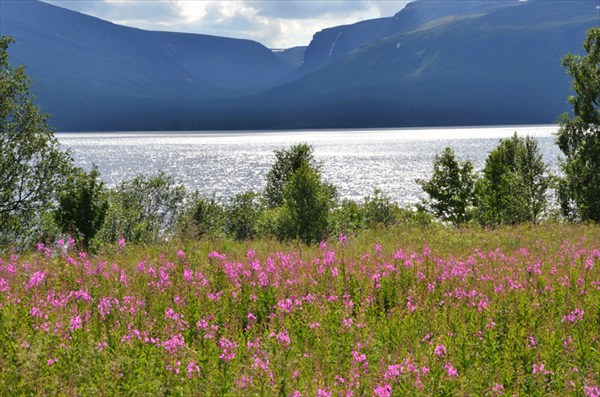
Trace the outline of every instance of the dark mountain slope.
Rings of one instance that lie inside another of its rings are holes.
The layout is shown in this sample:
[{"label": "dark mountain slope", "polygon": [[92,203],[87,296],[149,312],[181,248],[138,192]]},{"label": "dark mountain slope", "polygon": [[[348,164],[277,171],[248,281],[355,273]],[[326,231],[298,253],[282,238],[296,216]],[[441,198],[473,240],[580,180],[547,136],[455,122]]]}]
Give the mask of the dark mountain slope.
[{"label": "dark mountain slope", "polygon": [[290,72],[292,68],[276,58],[271,51],[260,44],[252,41],[201,35],[146,31],[120,26],[95,18],[37,1],[4,1],[0,3],[0,21],[1,33],[13,36],[17,43],[10,48],[11,63],[16,64],[24,63],[35,82],[34,90],[40,104],[45,111],[56,114],[52,122],[61,129],[149,128],[162,119],[168,120],[169,110],[180,105],[236,96],[264,89]]},{"label": "dark mountain slope", "polygon": [[[560,113],[569,109],[566,102],[570,81],[561,64],[562,57],[569,52],[580,52],[586,29],[598,25],[600,13],[597,0],[559,1],[530,0],[526,2],[515,2],[509,7],[497,7],[462,18],[454,18],[397,35],[389,36],[361,48],[321,69],[260,96],[252,101],[257,106],[252,112],[256,113],[259,108],[270,109],[268,118],[246,117],[258,126],[279,125],[287,123],[296,127],[352,127],[548,123],[554,122]],[[433,2],[423,1],[423,8]]]}]

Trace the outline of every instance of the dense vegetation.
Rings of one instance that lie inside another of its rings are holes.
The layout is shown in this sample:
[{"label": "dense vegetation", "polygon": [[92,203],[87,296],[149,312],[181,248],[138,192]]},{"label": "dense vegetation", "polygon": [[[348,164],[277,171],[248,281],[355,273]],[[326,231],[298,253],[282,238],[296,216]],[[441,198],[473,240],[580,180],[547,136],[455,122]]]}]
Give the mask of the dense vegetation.
[{"label": "dense vegetation", "polygon": [[175,242],[136,248],[123,240],[105,249],[103,255],[89,256],[67,241],[38,246],[38,253],[4,256],[0,261],[0,395],[48,395],[347,396],[454,396],[458,395],[597,396],[600,391],[600,229],[596,226],[548,224],[541,226],[500,227],[493,232],[474,227],[457,231],[444,227],[396,227],[366,232],[361,236],[310,246],[280,243],[263,239],[252,242],[211,241]]}]

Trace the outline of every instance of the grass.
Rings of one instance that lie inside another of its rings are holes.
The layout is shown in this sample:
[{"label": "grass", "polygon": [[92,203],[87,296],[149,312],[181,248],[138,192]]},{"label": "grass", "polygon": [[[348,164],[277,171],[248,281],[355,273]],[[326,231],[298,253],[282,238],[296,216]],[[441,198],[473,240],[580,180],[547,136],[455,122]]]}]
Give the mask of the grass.
[{"label": "grass", "polygon": [[316,246],[261,240],[249,242],[215,241],[175,242],[152,246],[116,246],[92,257],[63,242],[23,256],[5,256],[0,261],[0,395],[47,395],[348,396],[457,395],[598,396],[600,392],[600,227],[592,225],[547,224],[501,228],[496,230],[404,227],[372,230],[344,241],[329,241]]}]

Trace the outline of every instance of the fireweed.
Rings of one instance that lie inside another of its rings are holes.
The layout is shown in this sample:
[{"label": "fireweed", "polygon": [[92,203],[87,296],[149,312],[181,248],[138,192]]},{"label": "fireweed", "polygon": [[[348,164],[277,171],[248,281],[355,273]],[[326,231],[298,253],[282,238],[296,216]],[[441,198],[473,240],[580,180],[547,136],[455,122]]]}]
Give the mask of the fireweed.
[{"label": "fireweed", "polygon": [[0,258],[0,395],[42,394],[113,395],[123,394],[336,396],[465,395],[559,395],[598,396],[600,379],[600,241],[569,236],[561,244],[540,239],[525,247],[513,243],[486,249],[474,245],[462,255],[424,245],[417,249],[374,241],[368,246],[345,237],[340,241],[273,252],[251,249],[243,255],[217,249],[211,252],[180,246],[166,247],[163,253],[145,252],[120,241],[111,255],[92,257],[74,250],[74,245],[39,246],[39,252],[21,258],[15,255]]}]

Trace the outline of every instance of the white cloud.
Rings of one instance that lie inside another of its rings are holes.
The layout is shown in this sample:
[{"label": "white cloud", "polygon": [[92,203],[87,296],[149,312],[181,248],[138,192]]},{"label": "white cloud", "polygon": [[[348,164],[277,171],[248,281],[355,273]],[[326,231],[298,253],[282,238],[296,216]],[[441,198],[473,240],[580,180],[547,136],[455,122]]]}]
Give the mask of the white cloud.
[{"label": "white cloud", "polygon": [[49,3],[68,8],[117,23],[149,30],[164,30],[215,35],[256,40],[269,47],[284,48],[300,45],[308,45],[314,33],[328,27],[353,23],[363,20],[393,15],[404,7],[410,0],[330,0],[326,1],[296,0],[229,0],[225,1],[193,0],[107,0],[89,1],[45,0]]}]

